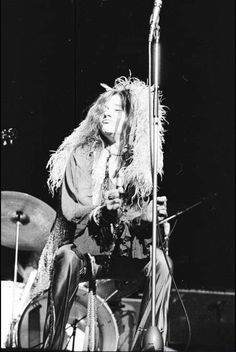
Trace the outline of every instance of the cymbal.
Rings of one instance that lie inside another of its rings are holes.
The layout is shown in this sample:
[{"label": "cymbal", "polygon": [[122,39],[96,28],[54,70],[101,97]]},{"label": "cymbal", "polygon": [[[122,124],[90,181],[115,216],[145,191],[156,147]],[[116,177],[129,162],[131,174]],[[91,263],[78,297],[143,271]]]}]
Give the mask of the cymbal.
[{"label": "cymbal", "polygon": [[41,200],[28,194],[14,191],[1,191],[1,245],[12,248],[15,248],[16,235],[17,231],[17,221],[20,221],[19,230],[19,250],[25,250],[38,251],[42,250],[45,244],[56,215],[55,210]]}]

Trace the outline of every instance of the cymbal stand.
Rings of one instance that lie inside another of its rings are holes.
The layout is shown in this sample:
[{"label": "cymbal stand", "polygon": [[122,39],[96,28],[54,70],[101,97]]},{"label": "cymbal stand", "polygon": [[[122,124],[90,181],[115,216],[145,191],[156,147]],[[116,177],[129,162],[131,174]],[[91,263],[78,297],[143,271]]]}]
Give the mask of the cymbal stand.
[{"label": "cymbal stand", "polygon": [[14,274],[14,278],[12,292],[12,308],[11,321],[9,337],[7,344],[10,348],[16,347],[15,334],[14,329],[16,322],[15,305],[17,276],[18,258],[19,239],[20,225],[25,223],[26,221],[26,217],[23,213],[22,211],[16,211],[16,213],[11,220],[16,223],[16,232],[15,249],[15,253]]}]

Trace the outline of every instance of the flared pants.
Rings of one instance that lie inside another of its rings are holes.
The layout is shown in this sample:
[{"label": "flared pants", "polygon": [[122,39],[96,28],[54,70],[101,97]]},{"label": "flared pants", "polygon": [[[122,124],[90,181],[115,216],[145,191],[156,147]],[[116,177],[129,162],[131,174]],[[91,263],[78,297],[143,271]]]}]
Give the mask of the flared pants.
[{"label": "flared pants", "polygon": [[[44,336],[43,349],[54,350],[60,351],[63,347],[65,328],[73,302],[79,283],[88,280],[88,263],[85,256],[80,253],[74,244],[66,244],[59,248],[56,254],[54,262],[54,267],[48,295],[48,304],[44,330]],[[145,331],[151,322],[151,262],[147,259],[135,259],[122,256],[113,256],[104,262],[95,256],[96,279],[107,279],[132,280],[137,279],[144,284],[144,291],[141,306],[138,327],[138,331],[135,337],[134,345],[139,349],[138,344],[140,344],[142,331]],[[171,284],[171,278],[164,254],[160,249],[157,249],[156,256],[156,322],[157,326],[162,333],[163,340],[166,341],[167,329],[167,317]]]}]

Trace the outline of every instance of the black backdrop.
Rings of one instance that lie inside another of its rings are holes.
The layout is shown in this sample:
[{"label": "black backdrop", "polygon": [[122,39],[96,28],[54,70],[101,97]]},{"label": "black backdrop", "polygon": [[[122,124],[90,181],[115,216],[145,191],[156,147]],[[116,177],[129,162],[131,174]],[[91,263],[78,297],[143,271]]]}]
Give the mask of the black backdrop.
[{"label": "black backdrop", "polygon": [[[234,289],[234,102],[234,32],[233,1],[223,2],[216,0],[179,0],[173,1],[167,0],[162,3],[160,23],[161,39],[161,70],[160,83],[165,99],[164,103],[169,107],[165,149],[165,174],[161,183],[160,193],[168,196],[170,214],[182,210],[212,193],[217,193],[216,197],[179,218],[170,241],[170,253],[175,265],[175,275],[178,285],[183,288]],[[2,91],[1,117],[2,129],[13,127],[16,131],[15,143],[5,145],[1,150],[2,160],[1,189],[24,192],[37,197],[55,208],[55,201],[49,195],[46,185],[47,174],[45,168],[50,150],[54,150],[84,116],[86,109],[101,91],[100,82],[112,85],[116,77],[130,73],[146,81],[148,73],[147,41],[149,29],[149,21],[154,1],[128,0],[1,0]],[[6,261],[13,257],[12,250],[2,247],[2,267],[6,267]],[[10,273],[1,272],[3,280]],[[8,266],[13,273],[13,266]]]}]

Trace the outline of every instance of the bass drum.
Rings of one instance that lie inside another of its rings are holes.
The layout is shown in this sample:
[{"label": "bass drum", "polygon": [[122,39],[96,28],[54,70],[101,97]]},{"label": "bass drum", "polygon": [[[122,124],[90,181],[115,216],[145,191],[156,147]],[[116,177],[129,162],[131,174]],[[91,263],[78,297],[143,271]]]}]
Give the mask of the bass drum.
[{"label": "bass drum", "polygon": [[[38,349],[42,348],[43,335],[43,331],[46,314],[48,292],[47,290],[41,295],[31,300],[27,307],[25,309],[19,321],[17,329],[17,347],[25,349]],[[85,332],[88,301],[88,291],[83,287],[79,287],[77,291],[75,299],[70,312],[68,322],[65,329],[65,336],[63,350],[73,350],[73,341],[74,343],[74,351],[83,351]],[[97,334],[95,350],[100,351],[116,351],[118,344],[118,329],[116,321],[110,309],[103,299],[96,295],[97,317]],[[75,320],[77,321],[74,341],[73,338],[73,329],[72,325]]]}]

